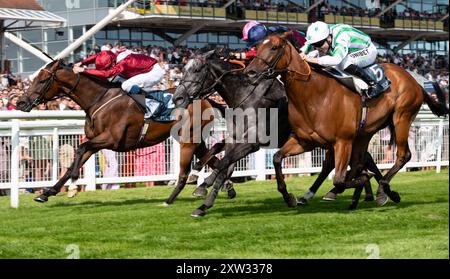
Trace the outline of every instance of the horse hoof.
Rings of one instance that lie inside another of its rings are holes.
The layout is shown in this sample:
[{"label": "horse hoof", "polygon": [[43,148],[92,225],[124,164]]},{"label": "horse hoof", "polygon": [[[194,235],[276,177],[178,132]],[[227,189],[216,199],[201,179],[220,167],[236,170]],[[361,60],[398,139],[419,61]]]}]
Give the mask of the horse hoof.
[{"label": "horse hoof", "polygon": [[322,199],[326,201],[335,201],[337,199],[337,195],[335,193],[329,192],[322,198]]},{"label": "horse hoof", "polygon": [[393,202],[398,203],[401,201],[401,197],[400,196],[397,192],[393,191],[391,191],[391,195],[390,193],[389,197]]},{"label": "horse hoof", "polygon": [[48,197],[44,195],[41,195],[39,196],[35,198],[34,197],[34,201],[38,202],[43,203],[48,201]]},{"label": "horse hoof", "polygon": [[381,196],[377,196],[376,201],[378,206],[381,207],[385,205],[388,201],[389,200],[387,196],[385,195],[379,195]]},{"label": "horse hoof", "polygon": [[296,197],[292,194],[289,194],[289,196],[287,200],[286,199],[287,206],[293,208],[291,207],[296,207],[297,205],[297,201]]},{"label": "horse hoof", "polygon": [[200,209],[196,209],[191,215],[191,216],[196,218],[205,216],[206,212]]},{"label": "horse hoof", "polygon": [[78,193],[78,189],[71,189],[73,190],[69,190],[67,194],[67,197],[70,198],[74,198]]},{"label": "horse hoof", "polygon": [[186,184],[192,184],[196,183],[198,179],[198,175],[192,174],[188,177],[188,178],[186,182]]},{"label": "horse hoof", "polygon": [[297,201],[297,205],[306,205],[308,204],[308,200],[303,197],[299,198]]},{"label": "horse hoof", "polygon": [[357,207],[357,203],[353,203],[353,201],[348,208],[348,210],[355,210]]},{"label": "horse hoof", "polygon": [[235,198],[237,193],[236,192],[233,188],[227,191],[229,200],[230,199],[234,199]]},{"label": "horse hoof", "polygon": [[205,197],[207,195],[207,191],[206,188],[202,187],[200,187],[200,186],[196,188],[192,194],[193,196],[198,197]]},{"label": "horse hoof", "polygon": [[165,207],[170,206],[170,203],[164,202],[161,204],[160,205],[160,206]]},{"label": "horse hoof", "polygon": [[374,201],[374,197],[371,195],[369,195],[365,197],[364,201],[369,202],[370,201]]}]

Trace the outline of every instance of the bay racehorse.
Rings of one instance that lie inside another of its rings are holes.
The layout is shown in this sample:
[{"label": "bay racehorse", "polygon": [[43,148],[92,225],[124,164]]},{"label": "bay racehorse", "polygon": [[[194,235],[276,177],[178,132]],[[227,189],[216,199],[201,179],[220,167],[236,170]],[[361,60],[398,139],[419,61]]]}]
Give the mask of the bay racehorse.
[{"label": "bay racehorse", "polygon": [[[251,126],[248,122],[244,123],[245,127],[241,132],[245,135],[249,134],[251,129],[259,129],[257,124],[266,126],[263,133],[267,131],[267,127],[277,125],[275,147],[282,147],[291,134],[291,129],[288,123],[287,104],[284,86],[277,80],[263,80],[256,86],[247,83],[246,76],[241,72],[246,65],[236,65],[236,61],[232,63],[220,59],[220,55],[213,50],[190,59],[183,70],[183,78],[178,86],[173,99],[176,105],[181,108],[187,107],[193,100],[204,98],[213,92],[217,91],[230,108],[246,111],[250,109],[256,110],[262,108],[266,110],[266,115],[270,115],[270,108],[277,108],[277,118],[271,117],[261,119],[257,116],[255,125]],[[225,144],[226,152],[218,167],[205,181],[198,189],[205,189],[216,182],[213,189],[204,204],[191,214],[196,217],[204,215],[207,209],[211,207],[223,182],[232,172],[233,163],[256,151],[261,147],[266,147],[274,143],[263,141],[258,137],[255,142],[244,142],[238,143],[232,140]],[[332,151],[327,153],[321,174],[317,178],[310,190],[315,193],[319,187],[334,168]],[[365,166],[375,173],[377,179],[381,179],[382,175],[376,166],[371,156],[367,154]],[[219,146],[215,145],[207,152],[211,155],[221,151],[224,145],[223,141]],[[372,194],[369,181],[364,181],[366,188],[366,199],[370,200]],[[361,192],[356,190],[352,203],[353,208],[355,208]],[[286,201],[290,206],[297,206],[297,199],[292,196]],[[236,130],[229,131],[232,138],[236,139]],[[235,122],[235,118],[226,120]],[[303,200],[304,204],[308,200]]]},{"label": "bay racehorse", "polygon": [[[86,112],[85,133],[87,140],[78,147],[74,161],[66,172],[54,186],[34,199],[39,202],[46,202],[49,196],[56,195],[69,179],[73,182],[78,179],[80,169],[90,156],[102,149],[109,149],[115,151],[128,151],[158,144],[171,136],[171,129],[179,121],[161,122],[151,121],[146,133],[142,133],[144,124],[144,112],[140,109],[139,105],[118,86],[106,81],[82,73],[75,74],[70,66],[65,65],[63,60],[56,60],[44,67],[34,79],[26,93],[19,98],[17,105],[18,109],[28,112],[35,106],[62,96],[67,96],[78,104]],[[180,143],[180,171],[177,186],[165,203],[171,204],[184,187],[190,171],[192,158],[194,154],[201,159],[206,155],[207,149],[203,141],[196,143],[190,140]],[[194,134],[193,130],[202,128],[214,119],[205,120],[201,119],[196,122],[191,119],[190,123],[201,123],[200,127],[189,126],[190,135]],[[201,110],[212,109],[211,104],[206,100],[201,102]],[[217,166],[218,161],[215,157],[207,163],[213,168]],[[188,108],[190,117],[193,117],[192,106]]]},{"label": "bay racehorse", "polygon": [[298,52],[287,39],[289,32],[280,35],[273,35],[268,37],[257,46],[257,56],[244,71],[255,84],[266,78],[272,79],[281,73],[289,103],[289,122],[295,135],[274,155],[274,162],[278,187],[287,197],[288,194],[282,173],[281,164],[284,158],[312,150],[315,147],[334,148],[334,156],[335,176],[333,180],[335,187],[328,195],[331,199],[345,189],[347,167],[351,161],[351,172],[355,173],[359,171],[355,163],[361,160],[374,133],[389,125],[394,128],[395,142],[397,147],[395,164],[383,177],[379,184],[377,195],[377,201],[386,194],[393,200],[399,202],[401,197],[390,189],[389,183],[394,176],[411,158],[411,154],[408,144],[408,135],[410,127],[424,101],[435,115],[439,116],[448,114],[448,109],[444,103],[440,103],[429,96],[411,75],[402,68],[394,64],[387,63],[381,64],[387,77],[391,82],[391,86],[383,95],[368,101],[368,112],[365,126],[360,130],[362,98],[334,79],[318,71],[312,70],[309,64],[301,58]]}]

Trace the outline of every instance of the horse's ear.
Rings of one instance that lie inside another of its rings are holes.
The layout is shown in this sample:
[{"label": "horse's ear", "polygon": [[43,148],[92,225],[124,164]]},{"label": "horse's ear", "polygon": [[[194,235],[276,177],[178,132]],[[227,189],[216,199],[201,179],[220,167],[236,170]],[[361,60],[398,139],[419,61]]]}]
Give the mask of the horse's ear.
[{"label": "horse's ear", "polygon": [[289,40],[289,38],[292,34],[293,32],[291,31],[287,31],[285,32],[280,36],[281,38]]},{"label": "horse's ear", "polygon": [[216,51],[217,50],[213,50],[206,52],[203,56],[204,59],[208,59],[214,55]]}]

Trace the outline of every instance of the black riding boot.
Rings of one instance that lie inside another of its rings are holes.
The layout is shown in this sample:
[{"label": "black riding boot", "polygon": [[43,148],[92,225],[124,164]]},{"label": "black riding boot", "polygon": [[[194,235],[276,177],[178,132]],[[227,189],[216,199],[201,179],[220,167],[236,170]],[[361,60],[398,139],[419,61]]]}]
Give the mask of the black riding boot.
[{"label": "black riding boot", "polygon": [[376,80],[374,80],[372,76],[368,74],[365,70],[356,65],[352,64],[345,69],[343,70],[346,72],[352,75],[354,75],[360,78],[369,85],[369,90],[374,86],[376,85]]}]

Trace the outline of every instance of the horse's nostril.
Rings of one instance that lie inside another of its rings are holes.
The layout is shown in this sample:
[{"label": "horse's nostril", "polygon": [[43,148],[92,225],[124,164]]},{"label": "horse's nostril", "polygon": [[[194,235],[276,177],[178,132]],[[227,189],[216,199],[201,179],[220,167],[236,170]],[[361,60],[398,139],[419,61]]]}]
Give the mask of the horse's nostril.
[{"label": "horse's nostril", "polygon": [[247,75],[251,78],[252,78],[256,77],[257,73],[256,71],[252,70],[251,70],[247,72]]},{"label": "horse's nostril", "polygon": [[176,105],[179,105],[183,103],[184,102],[184,98],[181,96],[175,96],[173,100]]}]

